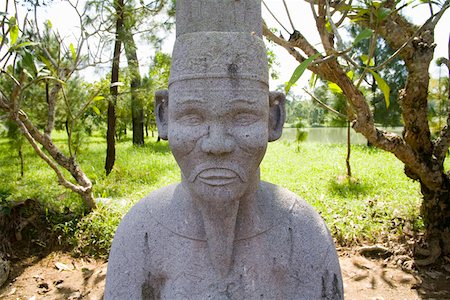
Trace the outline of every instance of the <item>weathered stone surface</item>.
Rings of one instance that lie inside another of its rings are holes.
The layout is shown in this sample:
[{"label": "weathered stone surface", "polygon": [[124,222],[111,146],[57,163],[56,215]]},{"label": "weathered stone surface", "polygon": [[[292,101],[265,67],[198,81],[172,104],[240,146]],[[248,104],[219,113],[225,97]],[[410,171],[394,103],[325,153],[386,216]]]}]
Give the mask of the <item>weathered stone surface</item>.
[{"label": "weathered stone surface", "polygon": [[222,32],[241,32],[254,33],[261,37],[262,31],[261,7],[260,0],[177,0],[176,7],[177,37],[187,33],[198,32],[211,32],[215,31]]},{"label": "weathered stone surface", "polygon": [[5,259],[0,255],[0,287],[7,281],[10,271],[10,265],[9,261]]},{"label": "weathered stone surface", "polygon": [[186,34],[177,38],[174,46],[170,79],[169,84],[178,81],[193,79],[225,78],[236,79],[246,79],[260,81],[268,85],[268,65],[266,57],[266,51],[262,40],[257,36],[247,33],[213,32],[197,32]]},{"label": "weathered stone surface", "polygon": [[[196,26],[186,25],[188,29],[178,36],[174,50],[169,90],[157,92],[155,111],[160,138],[169,139],[169,146],[181,170],[182,182],[154,192],[135,205],[125,217],[117,230],[109,260],[105,299],[343,299],[343,291],[340,267],[332,239],[322,219],[307,203],[291,192],[260,180],[259,166],[265,153],[268,141],[275,141],[280,137],[284,120],[284,94],[268,91],[267,60],[263,44],[257,34],[224,28],[232,32],[200,32]],[[201,3],[206,11],[221,5],[260,5],[259,0],[187,1],[178,0],[177,16],[188,16],[204,24],[194,16],[203,15],[198,12],[182,12],[190,4]]]}]

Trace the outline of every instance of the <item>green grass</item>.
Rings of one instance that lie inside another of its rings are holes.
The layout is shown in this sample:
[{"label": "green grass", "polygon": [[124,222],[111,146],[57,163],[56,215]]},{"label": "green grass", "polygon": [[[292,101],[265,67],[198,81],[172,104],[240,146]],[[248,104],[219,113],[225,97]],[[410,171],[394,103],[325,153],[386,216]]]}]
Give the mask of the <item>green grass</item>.
[{"label": "green grass", "polygon": [[262,165],[262,178],[291,190],[300,196],[317,209],[325,220],[333,235],[341,245],[347,245],[365,242],[379,242],[387,240],[391,234],[401,234],[402,226],[392,226],[392,223],[404,225],[408,224],[416,229],[422,227],[422,221],[419,215],[421,200],[419,184],[404,176],[402,163],[391,154],[377,149],[359,145],[352,145],[351,163],[353,179],[349,180],[345,177],[346,171],[345,159],[347,148],[342,145],[329,145],[309,143],[302,144],[298,152],[296,143],[282,142],[271,144]]},{"label": "green grass", "polygon": [[[421,226],[419,211],[421,199],[418,183],[409,180],[403,173],[403,166],[392,154],[363,146],[353,146],[351,161],[353,176],[352,181],[345,178],[345,165],[346,147],[341,145],[301,144],[299,151],[295,142],[282,141],[269,144],[267,153],[261,167],[262,179],[282,186],[296,193],[316,208],[325,220],[337,241],[343,245],[367,242],[379,242],[401,233],[403,225],[410,224],[416,228]],[[60,236],[60,240],[70,245],[77,253],[98,256],[103,256],[107,254],[116,228],[122,217],[133,204],[151,191],[180,180],[180,172],[165,142],[156,143],[148,138],[144,147],[132,147],[130,140],[117,143],[117,160],[112,173],[108,176],[104,175],[105,141],[102,136],[94,136],[87,139],[77,160],[94,184],[94,194],[96,198],[108,198],[108,205],[100,204],[97,210],[83,217],[81,201],[77,195],[57,185],[55,173],[32,151],[31,146],[25,145],[24,152],[26,166],[24,177],[20,178],[20,166],[17,154],[10,150],[8,140],[0,138],[0,201],[5,205],[14,201],[20,201],[30,198],[39,200],[48,213],[46,217],[50,227]],[[64,148],[64,135],[57,132],[55,142]]]}]

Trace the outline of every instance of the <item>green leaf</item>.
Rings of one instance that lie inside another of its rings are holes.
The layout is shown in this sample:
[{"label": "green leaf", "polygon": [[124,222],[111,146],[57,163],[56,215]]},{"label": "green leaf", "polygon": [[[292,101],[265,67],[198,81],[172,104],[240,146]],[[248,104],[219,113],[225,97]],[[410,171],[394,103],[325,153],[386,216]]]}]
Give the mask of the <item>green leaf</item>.
[{"label": "green leaf", "polygon": [[371,37],[373,33],[373,30],[369,29],[365,28],[367,29],[362,30],[358,35],[353,42],[353,45],[355,45],[359,43],[361,41],[365,39],[367,39]]},{"label": "green leaf", "polygon": [[23,68],[23,70],[24,74],[25,74],[31,79],[35,78],[34,77],[27,69]]},{"label": "green leaf", "polygon": [[368,69],[370,71],[374,78],[377,83],[378,86],[383,93],[384,95],[386,106],[386,108],[389,108],[390,102],[390,88],[385,81],[379,74],[372,70]]},{"label": "green leaf", "polygon": [[73,61],[76,62],[77,58],[76,52],[73,44],[71,43],[69,47],[70,49]]},{"label": "green leaf", "polygon": [[52,72],[54,72],[54,68],[50,61],[44,56],[42,55],[38,55],[38,60],[46,65],[47,69],[51,71]]},{"label": "green leaf", "polygon": [[286,94],[288,93],[290,89],[298,80],[307,68],[313,61],[315,59],[319,56],[320,56],[320,53],[316,53],[303,61],[294,71],[289,81],[286,85],[285,90]]},{"label": "green leaf", "polygon": [[311,89],[314,89],[316,85],[318,78],[318,76],[314,73],[312,73],[309,83]]},{"label": "green leaf", "polygon": [[22,64],[23,64],[23,68],[29,71],[31,75],[32,74],[37,74],[37,70],[34,59],[33,55],[30,52],[26,51],[25,52],[23,55]]},{"label": "green leaf", "polygon": [[100,112],[99,108],[95,106],[92,106],[93,111],[94,111],[99,117],[101,113]]},{"label": "green leaf", "polygon": [[349,79],[353,80],[354,76],[354,71],[351,70],[346,73],[346,74]]},{"label": "green leaf", "polygon": [[328,20],[325,25],[325,27],[328,32],[329,33],[333,33],[333,30],[330,22]]},{"label": "green leaf", "polygon": [[105,99],[105,97],[100,95],[98,95],[94,97],[93,100],[94,101],[99,101]]},{"label": "green leaf", "polygon": [[343,91],[342,90],[337,84],[332,82],[328,82],[328,86],[331,91],[335,94],[343,94]]},{"label": "green leaf", "polygon": [[9,21],[10,39],[10,46],[13,46],[16,42],[18,38],[19,30],[19,28],[17,24],[16,19],[15,17],[11,17]]},{"label": "green leaf", "polygon": [[50,30],[52,28],[52,24],[50,20],[46,20],[46,25]]},{"label": "green leaf", "polygon": [[14,46],[13,48],[15,49],[19,49],[24,47],[37,45],[39,43],[33,42],[27,41],[29,42],[23,42]]},{"label": "green leaf", "polygon": [[376,15],[377,19],[380,21],[384,20],[391,12],[392,11],[387,8],[382,7],[378,9],[377,8]]},{"label": "green leaf", "polygon": [[372,1],[372,5],[376,8],[378,9],[381,5],[381,1]]},{"label": "green leaf", "polygon": [[367,66],[371,67],[375,65],[374,58],[372,57],[369,62],[369,57],[366,55],[364,54],[360,56],[361,59],[364,65],[365,64]]},{"label": "green leaf", "polygon": [[37,74],[37,77],[51,76],[51,72],[47,69],[45,67],[41,69],[40,69]]}]

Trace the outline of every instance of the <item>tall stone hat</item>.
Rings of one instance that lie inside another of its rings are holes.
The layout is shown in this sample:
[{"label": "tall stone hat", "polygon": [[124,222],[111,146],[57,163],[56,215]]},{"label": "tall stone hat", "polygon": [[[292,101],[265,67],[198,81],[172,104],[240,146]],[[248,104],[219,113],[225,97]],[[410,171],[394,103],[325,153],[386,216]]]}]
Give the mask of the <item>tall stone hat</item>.
[{"label": "tall stone hat", "polygon": [[266,50],[261,37],[262,33],[261,0],[177,0],[176,15],[176,39],[173,51],[171,73],[169,81],[169,87],[174,82],[192,79],[215,78],[234,78],[254,80],[268,85],[268,64]]}]

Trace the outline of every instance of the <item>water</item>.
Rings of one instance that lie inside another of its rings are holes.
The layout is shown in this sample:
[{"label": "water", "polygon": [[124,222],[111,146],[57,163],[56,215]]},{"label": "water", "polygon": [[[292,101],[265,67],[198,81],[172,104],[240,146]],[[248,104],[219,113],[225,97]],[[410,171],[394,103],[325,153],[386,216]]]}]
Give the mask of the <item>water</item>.
[{"label": "water", "polygon": [[[307,137],[306,142],[311,142],[329,144],[338,144],[347,142],[347,127],[313,127],[311,128],[304,128],[308,133]],[[367,144],[367,140],[361,133],[357,133],[351,128],[351,144]],[[295,141],[296,133],[296,128],[284,128],[283,133],[281,139],[286,140]],[[395,127],[393,128],[380,128],[392,132],[401,135],[403,128],[401,127]]]}]

